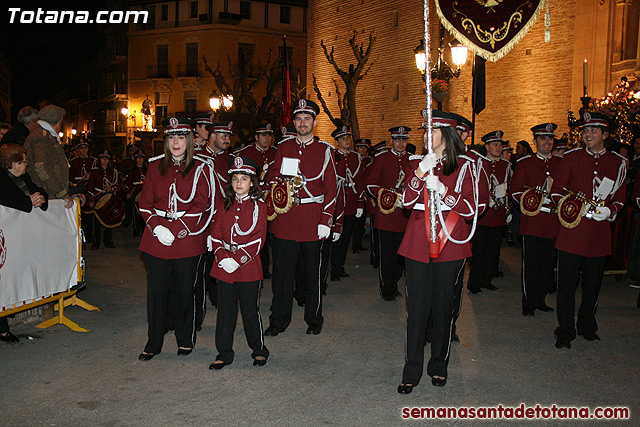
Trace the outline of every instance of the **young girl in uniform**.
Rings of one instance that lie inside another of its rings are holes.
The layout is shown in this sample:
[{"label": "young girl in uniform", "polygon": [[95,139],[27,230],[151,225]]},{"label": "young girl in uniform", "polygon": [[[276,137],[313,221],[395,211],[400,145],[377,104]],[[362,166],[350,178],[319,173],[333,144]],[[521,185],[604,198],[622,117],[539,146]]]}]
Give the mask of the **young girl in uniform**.
[{"label": "young girl in uniform", "polygon": [[[469,236],[470,228],[464,220],[473,220],[477,207],[477,190],[472,160],[464,155],[464,146],[456,130],[456,120],[441,111],[433,111],[433,152],[424,156],[412,156],[406,174],[403,196],[404,207],[413,210],[398,253],[406,258],[406,287],[407,309],[406,352],[402,381],[397,390],[403,394],[408,394],[419,382],[423,374],[425,337],[430,314],[433,322],[431,334],[431,356],[426,368],[434,386],[445,386],[449,356],[452,319],[454,308],[455,284],[464,271],[465,258],[472,256],[470,242],[462,243]],[[440,237],[439,256],[430,255],[427,219],[429,215],[428,200],[428,190],[437,191],[437,202],[442,215],[438,220],[436,231]],[[441,217],[452,241],[442,231]],[[435,174],[427,175],[432,167]],[[425,132],[425,147],[427,137]]]},{"label": "young girl in uniform", "polygon": [[245,157],[234,157],[229,162],[229,180],[226,186],[224,206],[218,207],[211,233],[211,237],[215,261],[210,274],[217,280],[218,306],[215,343],[219,353],[209,369],[220,369],[232,363],[234,358],[233,337],[237,321],[238,307],[239,302],[247,342],[252,350],[253,365],[264,366],[270,353],[264,344],[263,331],[259,308],[260,283],[263,278],[262,262],[259,255],[266,237],[267,223],[266,204],[262,201],[257,174],[262,170],[255,161]]}]

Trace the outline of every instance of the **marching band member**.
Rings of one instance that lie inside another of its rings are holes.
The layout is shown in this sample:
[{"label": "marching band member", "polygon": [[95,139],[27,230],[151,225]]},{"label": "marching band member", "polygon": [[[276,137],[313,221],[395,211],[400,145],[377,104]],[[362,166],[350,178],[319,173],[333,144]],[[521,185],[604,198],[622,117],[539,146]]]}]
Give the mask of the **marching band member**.
[{"label": "marching band member", "polygon": [[206,150],[209,138],[209,132],[207,126],[214,124],[210,114],[199,114],[194,119],[195,123],[194,136],[194,154],[199,155]]},{"label": "marching band member", "polygon": [[584,112],[579,125],[583,132],[582,137],[585,147],[566,151],[551,189],[551,196],[558,206],[558,216],[561,223],[555,245],[558,250],[557,276],[558,280],[557,309],[558,326],[555,331],[556,347],[570,349],[572,340],[576,338],[575,309],[575,291],[582,271],[582,301],[578,312],[577,333],[588,341],[600,340],[596,332],[598,328],[595,316],[606,256],[611,254],[611,229],[610,225],[625,202],[626,179],[626,160],[618,154],[607,150],[603,144],[609,133],[609,121],[605,115],[594,112]]},{"label": "marching band member", "polygon": [[[276,149],[273,145],[273,136],[274,132],[270,123],[265,123],[256,129],[254,137],[255,142],[238,151],[238,155],[252,159],[262,167],[258,175],[261,190],[266,190],[270,187],[264,181],[269,167],[275,161]],[[269,269],[269,261],[270,233],[267,233],[267,237],[264,244],[261,254],[263,273],[265,279],[272,278]]]},{"label": "marching band member", "polygon": [[362,175],[364,170],[359,153],[351,150],[351,133],[348,126],[343,126],[331,132],[336,142],[337,148],[336,153],[339,157],[336,161],[336,168],[343,195],[343,214],[341,219],[342,231],[338,239],[332,245],[331,256],[331,280],[336,281],[343,277],[350,277],[344,268],[349,241],[352,235],[354,220],[363,216],[364,212],[363,186]]},{"label": "marching band member", "polygon": [[[95,208],[96,204],[100,198],[107,194],[111,193],[115,198],[115,193],[118,187],[119,179],[119,175],[117,170],[111,166],[111,154],[107,149],[98,155],[99,167],[91,171],[86,188],[86,193],[88,201],[88,207],[91,209]],[[93,243],[90,249],[95,250],[99,248],[100,242],[101,229],[104,228],[104,244],[106,248],[115,248],[112,238],[112,228],[107,227],[103,227],[99,219],[95,218],[93,224]]]},{"label": "marching band member", "polygon": [[367,169],[364,181],[366,190],[377,199],[374,223],[374,227],[378,233],[378,243],[377,254],[380,266],[379,275],[381,297],[386,301],[394,301],[399,294],[397,283],[402,278],[403,266],[403,260],[398,251],[408,220],[410,212],[402,207],[401,200],[401,194],[405,176],[404,170],[408,166],[409,158],[406,148],[409,137],[410,127],[398,126],[389,129],[392,140],[392,148],[382,149],[374,158],[372,165]]},{"label": "marching band member", "polygon": [[330,237],[336,207],[337,181],[332,147],[313,135],[320,109],[312,100],[300,99],[293,109],[292,115],[297,137],[283,141],[279,146],[274,164],[267,173],[267,181],[272,183],[272,202],[280,211],[271,223],[277,254],[277,260],[272,281],[273,295],[269,328],[265,331],[265,335],[276,336],[287,328],[291,321],[295,269],[299,251],[303,254],[305,265],[306,288],[305,321],[308,325],[307,334],[320,334],[323,326],[322,299],[320,286],[321,254],[322,241]]},{"label": "marching band member", "polygon": [[512,174],[511,163],[501,158],[503,132],[499,130],[488,133],[482,139],[486,146],[488,162],[483,162],[483,167],[486,171],[489,183],[489,207],[479,219],[477,228],[473,238],[473,257],[471,261],[469,280],[467,286],[470,292],[474,294],[481,292],[481,288],[492,290],[499,289],[490,282],[497,272],[497,267],[499,262],[502,237],[507,221],[507,213],[508,203],[507,192]]},{"label": "marching band member", "polygon": [[[89,155],[89,144],[83,137],[74,148],[77,155],[72,157],[69,161],[69,178],[70,182],[69,185],[70,193],[75,194],[85,194],[90,172],[98,167],[98,160],[94,157]],[[93,225],[94,215],[85,202],[81,209],[81,222],[86,243],[93,243]]]},{"label": "marching band member", "polygon": [[546,312],[553,311],[544,301],[547,290],[554,280],[554,269],[557,256],[554,245],[559,226],[555,208],[549,196],[553,181],[559,171],[561,159],[551,154],[557,124],[551,123],[544,123],[531,128],[537,150],[536,154],[529,154],[519,159],[511,182],[511,195],[521,208],[520,233],[523,237],[522,248],[522,316],[534,316],[536,309]]},{"label": "marching band member", "polygon": [[[353,253],[357,253],[368,250],[362,244],[362,239],[365,233],[366,221],[367,215],[371,209],[366,202],[364,191],[361,191],[360,198],[364,211],[362,215],[355,217],[353,222],[352,243],[352,249]],[[361,138],[354,141],[355,148],[360,157],[361,165],[361,176],[364,177],[365,169],[372,163],[373,159],[367,154],[371,143],[371,139]]]},{"label": "marching band member", "polygon": [[215,341],[218,354],[215,362],[210,365],[209,369],[220,369],[232,363],[234,358],[233,337],[236,325],[239,303],[241,311],[245,333],[256,366],[265,366],[269,352],[265,345],[259,308],[260,282],[263,278],[260,253],[266,237],[267,223],[266,207],[262,199],[258,176],[262,170],[260,164],[249,158],[239,156],[230,160],[228,172],[230,177],[226,190],[224,206],[218,208],[216,218],[211,231],[215,260],[211,275],[217,279],[218,293],[218,306]]},{"label": "marching band member", "polygon": [[[403,205],[413,210],[399,251],[406,261],[407,287],[406,292],[407,306],[406,354],[402,380],[397,390],[402,394],[411,393],[414,386],[418,385],[423,373],[425,336],[430,315],[432,320],[431,343],[431,356],[426,370],[434,386],[442,386],[446,384],[449,356],[452,319],[454,312],[455,284],[464,273],[465,259],[471,255],[469,229],[463,221],[473,219],[477,208],[476,185],[472,159],[464,155],[464,146],[455,130],[456,122],[451,116],[436,110],[433,114],[433,152],[424,156],[412,156],[407,169],[403,195]],[[426,223],[429,216],[428,190],[436,191],[439,214],[437,229],[440,241],[438,257],[432,258],[430,254],[430,225]],[[425,147],[428,135],[425,131],[424,140]],[[433,175],[427,174],[433,167]]]},{"label": "marching band member", "polygon": [[125,206],[129,205],[132,212],[133,220],[133,237],[139,237],[144,227],[144,223],[135,205],[140,200],[136,200],[141,194],[147,169],[146,158],[145,153],[139,150],[134,156],[135,161],[135,165],[130,171],[128,179],[123,188],[125,195]]},{"label": "marching band member", "polygon": [[161,352],[164,336],[168,305],[171,305],[179,356],[190,354],[195,344],[194,315],[194,286],[198,261],[201,255],[206,252],[205,232],[214,211],[208,209],[211,193],[211,182],[213,174],[208,163],[193,156],[194,146],[192,132],[193,122],[189,119],[172,117],[161,122],[165,128],[164,154],[150,159],[140,202],[140,212],[146,224],[140,246],[145,260],[147,275],[147,300],[148,340],[143,351],[139,356],[139,360],[148,361]]}]

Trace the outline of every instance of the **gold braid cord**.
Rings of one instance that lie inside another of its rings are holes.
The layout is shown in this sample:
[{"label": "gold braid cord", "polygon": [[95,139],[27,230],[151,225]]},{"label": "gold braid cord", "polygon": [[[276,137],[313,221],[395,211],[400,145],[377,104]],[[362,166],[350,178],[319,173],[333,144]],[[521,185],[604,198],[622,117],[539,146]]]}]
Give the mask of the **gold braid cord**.
[{"label": "gold braid cord", "polygon": [[394,212],[396,208],[399,194],[390,190],[385,189],[381,189],[378,193],[377,201],[381,213],[386,214],[390,214]]},{"label": "gold braid cord", "polygon": [[572,229],[578,226],[588,207],[588,205],[574,196],[571,193],[564,196],[559,202],[557,214],[561,225],[569,229]]}]

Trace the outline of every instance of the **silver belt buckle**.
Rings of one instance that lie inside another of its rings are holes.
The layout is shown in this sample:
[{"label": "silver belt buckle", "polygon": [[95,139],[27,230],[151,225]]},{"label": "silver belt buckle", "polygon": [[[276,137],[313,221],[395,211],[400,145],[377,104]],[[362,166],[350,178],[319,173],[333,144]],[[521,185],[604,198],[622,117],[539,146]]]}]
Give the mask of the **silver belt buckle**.
[{"label": "silver belt buckle", "polygon": [[172,211],[170,210],[165,210],[165,218],[171,221],[174,219],[175,219]]},{"label": "silver belt buckle", "polygon": [[238,245],[236,244],[231,244],[229,245],[230,249],[230,252],[234,254],[236,253],[238,249]]}]

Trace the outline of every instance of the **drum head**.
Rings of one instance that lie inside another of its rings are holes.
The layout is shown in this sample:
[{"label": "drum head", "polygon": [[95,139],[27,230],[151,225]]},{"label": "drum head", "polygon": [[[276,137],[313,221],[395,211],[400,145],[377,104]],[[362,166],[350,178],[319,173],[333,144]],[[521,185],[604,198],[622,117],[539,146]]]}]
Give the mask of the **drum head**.
[{"label": "drum head", "polygon": [[106,194],[105,194],[96,202],[95,207],[96,210],[103,208],[110,200],[112,196],[112,193],[108,193]]}]

